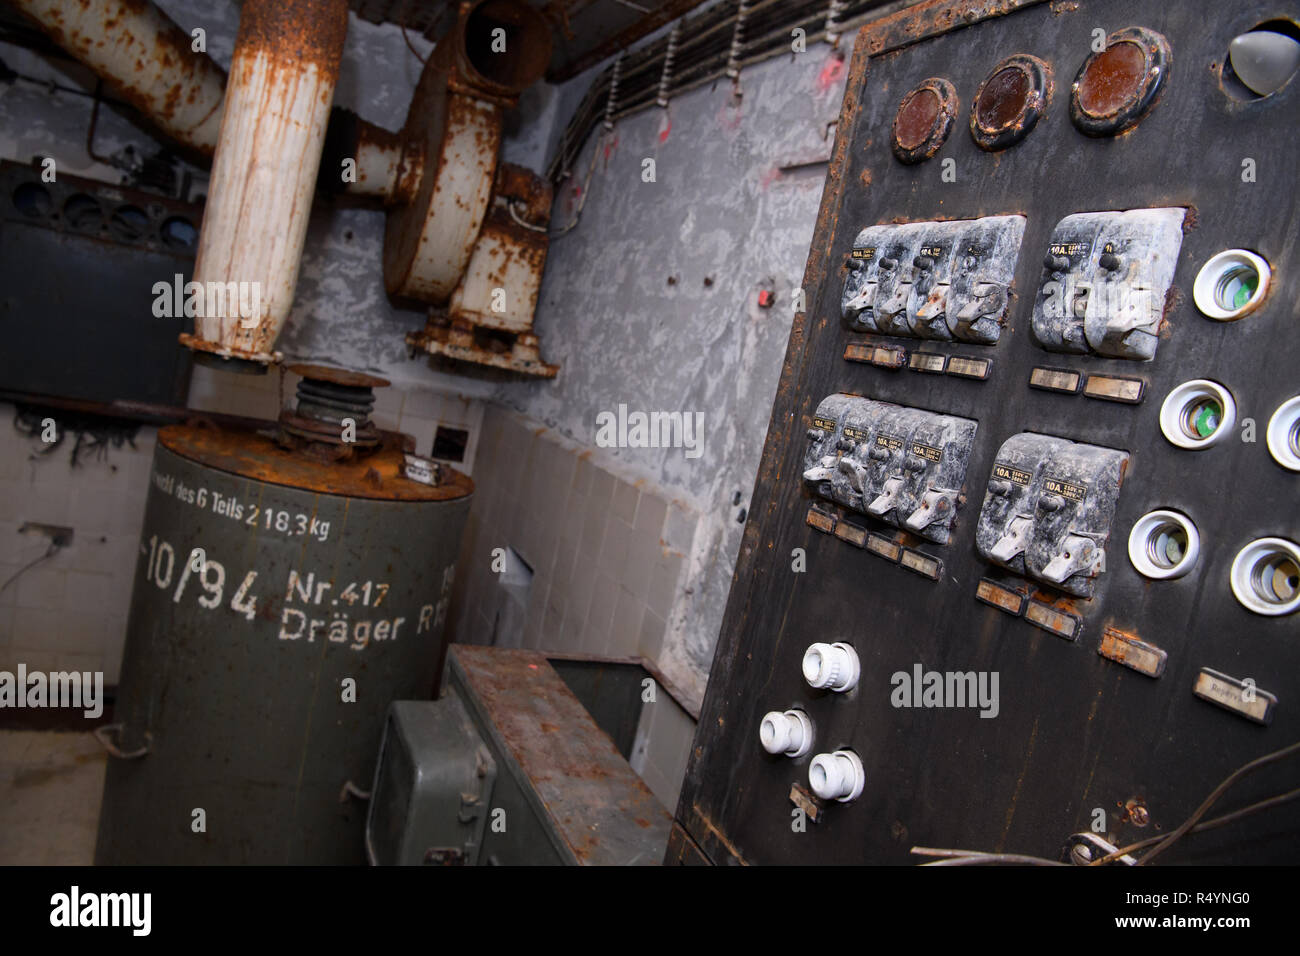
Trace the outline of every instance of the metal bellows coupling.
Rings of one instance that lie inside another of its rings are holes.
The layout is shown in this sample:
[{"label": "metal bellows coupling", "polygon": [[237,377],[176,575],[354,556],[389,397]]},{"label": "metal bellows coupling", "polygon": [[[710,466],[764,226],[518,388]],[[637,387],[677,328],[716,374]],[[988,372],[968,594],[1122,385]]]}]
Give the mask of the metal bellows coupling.
[{"label": "metal bellows coupling", "polygon": [[[103,736],[113,753],[106,776],[96,858],[102,864],[364,863],[364,794],[372,779],[385,712],[390,701],[433,697],[446,649],[444,627],[455,563],[472,490],[470,479],[446,468],[435,485],[405,477],[403,435],[378,431],[368,420],[369,387],[319,369],[275,433],[186,425],[161,429],[151,474],[114,723]],[[354,418],[358,436],[372,436],[372,447],[350,449],[350,457],[328,461],[340,428],[328,418]]]}]

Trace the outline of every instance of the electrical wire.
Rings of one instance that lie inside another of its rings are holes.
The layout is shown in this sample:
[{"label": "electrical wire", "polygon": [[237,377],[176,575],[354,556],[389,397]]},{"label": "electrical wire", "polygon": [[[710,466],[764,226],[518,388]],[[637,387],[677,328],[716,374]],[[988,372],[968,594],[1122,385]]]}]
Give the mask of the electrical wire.
[{"label": "electrical wire", "polygon": [[1068,866],[1061,862],[1031,855],[990,853],[962,853],[964,854],[933,861],[920,865],[929,867],[942,866],[1008,865],[1059,866]]},{"label": "electrical wire", "polygon": [[593,147],[591,158],[585,178],[581,188],[578,204],[569,223],[557,231],[550,233],[549,238],[552,240],[557,239],[567,234],[577,225],[590,190],[590,185],[596,164],[597,158],[603,147],[605,140],[605,135],[603,132]]},{"label": "electrical wire", "polygon": [[2,586],[0,584],[0,593],[2,593],[21,576],[44,561],[53,556],[59,550],[61,546],[52,541],[45,553],[21,568],[7,579]]},{"label": "electrical wire", "polygon": [[[1217,828],[1259,811],[1283,804],[1300,797],[1300,787],[1293,790],[1262,800],[1248,806],[1201,823],[1195,826],[1188,833],[1198,833]],[[1161,834],[1130,845],[1087,864],[1089,866],[1097,866],[1121,856],[1165,840],[1167,835]]]},{"label": "electrical wire", "polygon": [[[1300,741],[1249,762],[1236,770],[1221,782],[1202,803],[1192,815],[1177,828],[1166,836],[1149,852],[1140,859],[1138,865],[1144,865],[1165,851],[1190,831],[1229,788],[1241,779],[1258,769],[1300,752]],[[1106,856],[1095,862],[1100,863],[1124,855],[1130,848],[1124,848]]]},{"label": "electrical wire", "polygon": [[[1265,755],[1240,767],[1219,784],[1186,821],[1169,834],[1151,837],[1126,846],[1085,865],[1099,866],[1150,846],[1157,848],[1139,859],[1136,865],[1146,865],[1158,851],[1162,853],[1177,840],[1191,832],[1203,832],[1229,824],[1260,811],[1282,805],[1300,797],[1300,787],[1278,794],[1203,822],[1199,822],[1219,798],[1234,784],[1254,771],[1300,751],[1300,741]],[[927,866],[952,866],[979,865],[989,863],[1015,863],[1037,865],[1065,865],[1041,857],[915,846],[910,851],[913,855],[945,857],[922,865]]]}]

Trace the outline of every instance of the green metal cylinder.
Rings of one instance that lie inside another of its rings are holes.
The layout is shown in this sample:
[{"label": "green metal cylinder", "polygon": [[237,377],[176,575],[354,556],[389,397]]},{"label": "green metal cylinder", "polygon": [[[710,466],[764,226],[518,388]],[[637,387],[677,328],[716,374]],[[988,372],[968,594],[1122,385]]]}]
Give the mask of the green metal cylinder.
[{"label": "green metal cylinder", "polygon": [[96,857],[99,864],[363,863],[364,792],[370,786],[385,713],[391,700],[433,697],[444,657],[446,609],[473,484],[459,473],[435,487],[404,478],[400,436],[385,434],[381,450],[357,462],[327,465],[302,459],[256,433],[174,425],[161,431],[152,470],[111,741],[116,749],[106,775]]}]

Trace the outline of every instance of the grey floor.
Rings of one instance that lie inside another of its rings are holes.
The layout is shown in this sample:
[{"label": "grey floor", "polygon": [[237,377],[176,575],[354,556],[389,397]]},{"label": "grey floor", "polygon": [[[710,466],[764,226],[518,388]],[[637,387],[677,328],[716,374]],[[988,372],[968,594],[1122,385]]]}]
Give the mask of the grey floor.
[{"label": "grey floor", "polygon": [[0,731],[0,865],[88,865],[92,863],[105,769],[106,756],[99,742],[88,732]]}]

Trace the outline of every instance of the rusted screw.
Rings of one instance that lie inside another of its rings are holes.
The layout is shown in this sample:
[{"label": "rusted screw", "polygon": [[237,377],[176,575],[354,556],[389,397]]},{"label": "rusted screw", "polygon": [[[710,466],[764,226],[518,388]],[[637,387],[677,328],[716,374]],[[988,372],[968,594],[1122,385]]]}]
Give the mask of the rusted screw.
[{"label": "rusted screw", "polygon": [[1149,822],[1149,812],[1145,806],[1137,805],[1131,809],[1130,818],[1134,825],[1141,827],[1145,827]]}]

